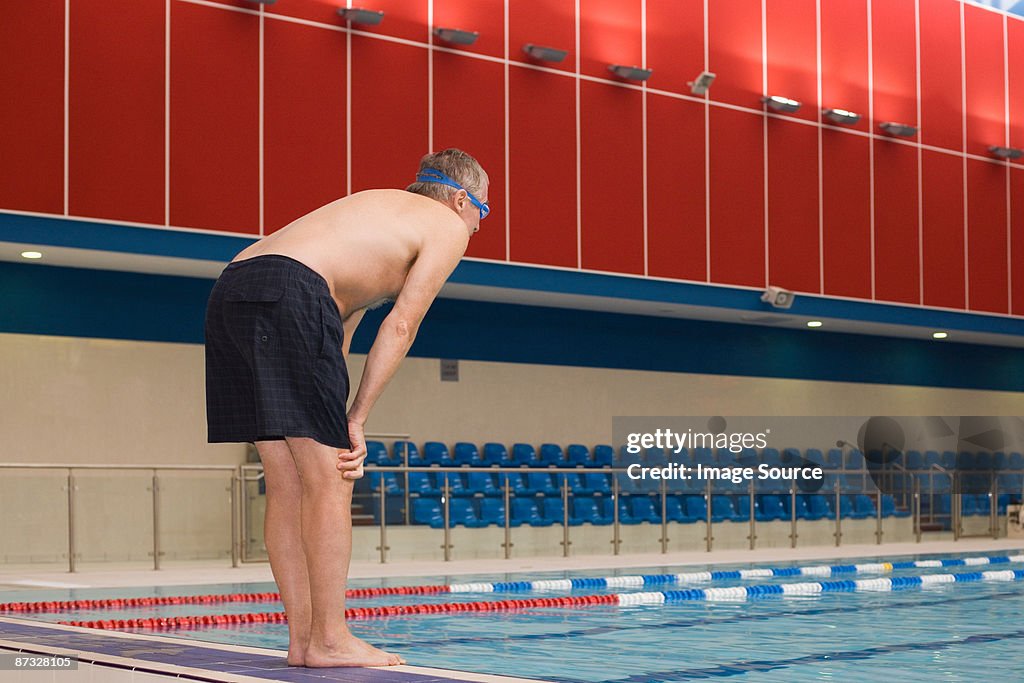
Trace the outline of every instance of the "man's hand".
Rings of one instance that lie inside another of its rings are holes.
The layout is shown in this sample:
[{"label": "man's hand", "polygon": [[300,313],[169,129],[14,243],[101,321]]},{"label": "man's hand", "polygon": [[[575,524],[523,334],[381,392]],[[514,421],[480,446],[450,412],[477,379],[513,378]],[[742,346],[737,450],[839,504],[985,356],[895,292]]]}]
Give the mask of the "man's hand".
[{"label": "man's hand", "polygon": [[337,468],[342,472],[342,476],[347,479],[358,479],[364,475],[363,464],[367,453],[363,427],[361,423],[349,421],[349,435],[351,450],[339,450]]}]

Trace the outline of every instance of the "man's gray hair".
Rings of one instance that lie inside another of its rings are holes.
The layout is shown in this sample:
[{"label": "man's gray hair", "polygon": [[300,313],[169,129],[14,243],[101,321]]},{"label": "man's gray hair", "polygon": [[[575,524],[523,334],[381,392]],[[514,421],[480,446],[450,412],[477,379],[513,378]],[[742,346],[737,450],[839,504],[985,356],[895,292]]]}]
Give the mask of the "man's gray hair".
[{"label": "man's gray hair", "polygon": [[[480,200],[484,186],[488,181],[488,175],[474,157],[459,149],[449,148],[441,151],[426,155],[420,160],[419,171],[432,168],[440,171],[461,185]],[[434,182],[415,182],[406,187],[407,191],[426,196],[439,201],[447,201],[456,190],[448,186]]]}]

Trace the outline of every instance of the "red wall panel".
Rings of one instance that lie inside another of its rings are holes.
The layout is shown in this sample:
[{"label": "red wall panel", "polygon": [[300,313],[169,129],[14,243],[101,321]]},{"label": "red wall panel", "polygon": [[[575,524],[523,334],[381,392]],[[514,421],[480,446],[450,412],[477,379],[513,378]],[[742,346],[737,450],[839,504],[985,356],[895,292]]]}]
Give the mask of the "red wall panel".
[{"label": "red wall panel", "polygon": [[654,71],[649,83],[651,87],[678,93],[690,93],[687,82],[693,80],[704,68],[704,9],[703,0],[673,0],[673,2],[646,2],[646,19],[647,63]]},{"label": "red wall panel", "polygon": [[[365,4],[357,1],[352,3],[353,7],[363,6],[369,9],[385,11],[384,20],[378,26],[367,26],[363,25],[353,26],[356,30],[401,38],[424,43],[428,41],[431,27],[428,27],[428,0],[374,0]],[[339,7],[344,3],[339,1],[335,7]]]},{"label": "red wall panel", "polygon": [[[420,158],[428,152],[428,127],[427,52],[421,48],[356,36],[352,36],[351,96],[352,156],[352,192],[370,188],[403,188],[414,181]],[[388,78],[381,78],[381,74],[388,74]]]},{"label": "red wall panel", "polygon": [[963,160],[959,157],[923,149],[921,167],[922,178],[923,240],[923,301],[924,305],[960,308],[965,307],[963,170]]},{"label": "red wall panel", "polygon": [[760,287],[765,285],[764,223],[763,116],[713,106],[710,110],[709,130],[710,142],[710,207],[711,227],[710,244],[711,260],[710,277],[712,282]]},{"label": "red wall panel", "polygon": [[817,68],[816,5],[815,0],[797,0],[789,2],[766,4],[767,67],[768,85],[766,94],[788,97],[802,103],[801,109],[791,116],[811,120],[817,120]]},{"label": "red wall panel", "polygon": [[6,93],[15,94],[4,98],[0,111],[0,200],[0,208],[63,214],[64,208],[64,0],[39,0],[31,3],[5,3],[0,21],[0,43],[3,47],[3,57],[0,61],[0,83]]},{"label": "red wall panel", "polygon": [[867,131],[869,126],[867,0],[821,0],[821,46],[822,108],[836,108],[850,110],[861,115],[860,121],[850,128]]},{"label": "red wall panel", "polygon": [[[492,211],[471,240],[467,252],[468,256],[506,260],[505,188],[504,77],[504,65],[468,57],[437,52],[434,58],[434,150],[457,147],[472,154],[486,170],[490,179],[488,200]],[[472,88],[466,88],[467,83],[477,84]]]},{"label": "red wall panel", "polygon": [[648,95],[647,105],[648,213],[648,272],[651,276],[704,281],[706,277],[706,247],[705,136],[704,105],[668,97]]},{"label": "red wall panel", "polygon": [[601,78],[617,78],[608,71],[608,64],[616,64],[630,66],[642,64],[641,16],[641,0],[580,0],[580,69],[582,73]]},{"label": "red wall panel", "polygon": [[967,159],[968,259],[968,309],[993,312],[1008,313],[1007,215],[1006,175],[1008,171],[1007,166],[971,159]]},{"label": "red wall panel", "polygon": [[870,129],[877,131],[877,122],[889,121],[917,125],[917,74],[915,0],[886,0],[872,2],[872,72],[874,101],[874,120]]},{"label": "red wall panel", "polygon": [[1024,170],[1016,168],[1010,168],[1011,190],[1010,227],[1011,231],[1010,286],[1010,294],[1012,301],[1012,308],[1011,313],[1015,315],[1024,315]]},{"label": "red wall panel", "polygon": [[964,29],[966,72],[970,77],[966,79],[966,96],[967,153],[987,155],[989,145],[1005,145],[1006,131],[1003,23],[1003,16],[984,8],[964,4]]},{"label": "red wall panel", "polygon": [[759,99],[763,93],[761,0],[731,0],[727,2],[708,2],[708,30],[709,70],[721,76],[708,92],[713,100],[748,107],[760,107]]},{"label": "red wall panel", "polygon": [[522,51],[523,45],[529,43],[565,50],[568,54],[561,63],[535,62],[546,67],[575,71],[575,4],[568,0],[517,0],[508,4],[509,22],[509,57],[513,60],[531,63],[535,63]]},{"label": "red wall panel", "polygon": [[159,224],[165,221],[164,112],[165,44],[165,4],[160,0],[86,0],[75,3],[70,16],[69,103],[69,214]]},{"label": "red wall panel", "polygon": [[572,79],[527,69],[511,68],[510,73],[510,197],[510,223],[515,229],[510,235],[510,259],[514,261],[569,267],[577,266],[577,206],[576,183],[577,178],[575,125],[576,115],[575,86]]},{"label": "red wall panel", "polygon": [[642,94],[634,90],[586,81],[581,83],[581,234],[582,268],[639,274],[644,274],[642,103]]},{"label": "red wall panel", "polygon": [[1024,148],[1024,21],[1007,19],[1007,71],[1009,96],[1010,138],[1010,147]]},{"label": "red wall panel", "polygon": [[[288,0],[284,2],[277,2],[264,6],[268,18],[278,15],[293,17],[332,25],[345,26],[347,22],[337,14],[338,7],[345,7],[347,3],[337,0]],[[247,2],[242,3],[249,7],[253,7],[253,3]],[[364,27],[354,25],[352,28],[361,29]]]},{"label": "red wall panel", "polygon": [[259,199],[258,176],[259,154],[259,64],[258,19],[255,15],[184,3],[171,3],[170,157],[170,220],[173,225],[254,233],[259,232]]},{"label": "red wall panel", "polygon": [[818,128],[785,120],[768,119],[768,283],[796,291],[821,292],[820,277],[818,175]]},{"label": "red wall panel", "polygon": [[[345,62],[345,35],[289,22],[265,21],[264,122],[264,231],[268,234],[310,211],[346,195]],[[302,50],[291,49],[295,45],[302,45]]]},{"label": "red wall panel", "polygon": [[[880,300],[921,304],[920,277],[918,157],[917,149],[885,140],[874,141],[874,231],[875,297]],[[840,270],[835,273],[836,278],[844,277],[844,272]]]},{"label": "red wall panel", "polygon": [[956,0],[930,0],[919,3],[920,26],[921,130],[921,139],[925,144],[959,150],[962,146],[962,72],[960,42],[960,11],[961,3]]},{"label": "red wall panel", "polygon": [[478,32],[479,36],[473,45],[467,46],[450,45],[435,38],[435,44],[456,49],[498,57],[504,57],[504,0],[434,0],[434,26],[459,29]]},{"label": "red wall panel", "polygon": [[871,298],[870,196],[869,140],[863,137],[826,129],[822,134],[822,209],[823,213],[822,244],[825,294],[866,298]]}]

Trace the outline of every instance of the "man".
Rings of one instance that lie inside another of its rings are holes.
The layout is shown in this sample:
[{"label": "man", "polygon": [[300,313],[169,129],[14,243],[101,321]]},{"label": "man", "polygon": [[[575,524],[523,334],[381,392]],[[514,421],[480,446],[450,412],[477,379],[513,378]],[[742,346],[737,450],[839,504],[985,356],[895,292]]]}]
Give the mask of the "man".
[{"label": "man", "polygon": [[[287,664],[307,667],[396,665],[404,662],[397,656],[380,650],[350,634],[344,619],[345,593],[351,550],[351,500],[354,480],[362,476],[365,455],[364,426],[370,411],[411,346],[426,311],[467,248],[468,241],[488,212],[488,177],[474,158],[458,149],[449,149],[423,157],[416,181],[406,191],[386,189],[359,192],[318,209],[241,251],[223,272],[211,292],[206,321],[207,406],[210,442],[254,442],[263,463],[266,483],[265,542],[290,625]],[[351,338],[365,310],[391,298],[394,302],[368,354],[356,396],[346,416],[348,384],[346,361]]]}]

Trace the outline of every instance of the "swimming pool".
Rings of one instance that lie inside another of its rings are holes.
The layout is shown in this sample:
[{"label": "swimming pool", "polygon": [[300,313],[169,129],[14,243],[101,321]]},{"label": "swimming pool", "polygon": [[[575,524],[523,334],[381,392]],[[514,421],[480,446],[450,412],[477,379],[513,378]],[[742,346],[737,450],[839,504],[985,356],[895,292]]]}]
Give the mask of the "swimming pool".
[{"label": "swimming pool", "polygon": [[[897,671],[924,679],[965,680],[1016,678],[1024,665],[1020,650],[1024,629],[1014,628],[1024,608],[1024,580],[962,583],[937,583],[906,590],[756,596],[743,600],[685,600],[664,605],[594,606],[464,614],[428,614],[353,620],[352,631],[376,644],[400,653],[413,664],[537,678],[568,683],[682,681],[722,677],[756,681],[873,680]],[[949,566],[914,567],[887,572],[832,576],[775,575],[735,578],[727,572],[699,584],[631,588],[583,586],[567,591],[544,591],[543,595],[604,595],[703,587],[771,586],[853,578],[910,577],[1024,567],[1021,563],[987,567]],[[90,610],[41,612],[23,616],[46,620],[132,618],[143,615],[216,614],[280,611],[279,603],[233,602]],[[287,625],[263,623],[164,631],[163,635],[283,649],[287,642]],[[180,588],[49,591],[44,599],[92,599],[107,597],[274,591],[274,584],[237,584]],[[350,601],[350,606],[432,604],[527,597],[537,595],[470,592],[390,596]],[[468,583],[521,580],[519,576],[483,575],[459,579]],[[444,576],[390,581],[390,585],[446,583]],[[700,567],[644,569],[646,574],[695,573]],[[572,572],[571,577],[633,574],[637,572]],[[530,574],[533,579],[565,579],[566,573]],[[353,581],[354,588],[381,585],[385,582]],[[740,568],[715,566],[717,573]],[[39,592],[21,599],[41,599]],[[20,599],[6,592],[2,600]],[[880,562],[884,557],[857,561]]]}]

